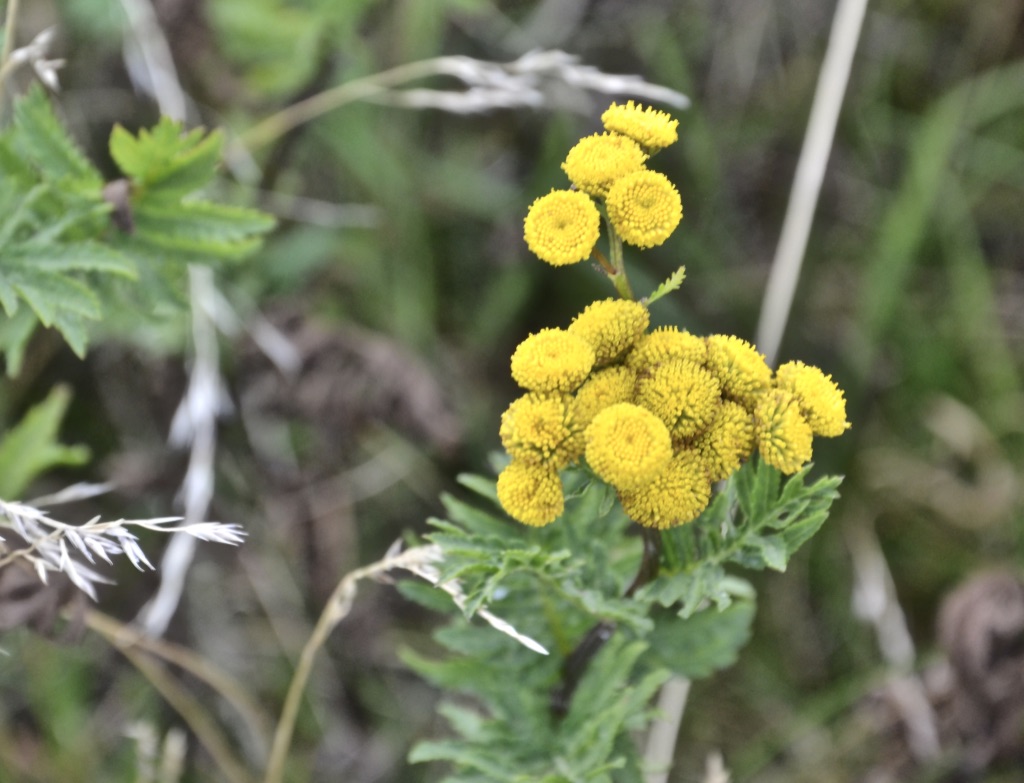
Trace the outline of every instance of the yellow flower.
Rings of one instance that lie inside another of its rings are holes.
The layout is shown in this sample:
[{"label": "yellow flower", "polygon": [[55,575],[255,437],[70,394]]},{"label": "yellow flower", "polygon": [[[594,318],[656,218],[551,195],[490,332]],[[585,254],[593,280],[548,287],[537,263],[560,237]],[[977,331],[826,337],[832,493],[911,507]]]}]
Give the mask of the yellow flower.
[{"label": "yellow flower", "polygon": [[665,470],[649,484],[636,491],[620,491],[619,496],[623,509],[630,518],[646,527],[665,529],[688,522],[696,518],[707,506],[710,500],[711,488],[700,457],[695,451],[683,450],[672,458]]},{"label": "yellow flower", "polygon": [[772,374],[763,355],[757,352],[756,348],[746,341],[733,335],[712,335],[706,339],[708,349],[707,366],[721,383],[724,394],[750,409],[756,404],[759,396],[771,386]]},{"label": "yellow flower", "polygon": [[645,108],[631,100],[623,107],[612,102],[612,106],[601,115],[606,130],[622,134],[633,139],[650,152],[655,152],[676,142],[678,138],[677,130],[678,120],[671,119],[669,115],[650,107]]},{"label": "yellow flower", "polygon": [[830,376],[824,374],[819,368],[807,365],[798,360],[781,365],[776,372],[776,386],[793,393],[798,399],[801,411],[813,430],[814,434],[829,437],[841,435],[850,425],[846,418],[846,405],[842,390],[835,383]]},{"label": "yellow flower", "polygon": [[527,463],[547,462],[558,470],[580,456],[582,449],[581,430],[574,425],[570,405],[572,398],[566,395],[528,393],[512,402],[502,415],[499,433],[503,445],[513,459]]},{"label": "yellow flower", "polygon": [[511,373],[514,380],[525,390],[540,392],[571,392],[581,385],[592,369],[595,359],[594,350],[587,341],[562,329],[546,328],[526,338],[516,349],[511,358]]},{"label": "yellow flower", "polygon": [[585,429],[600,411],[614,404],[631,401],[637,374],[627,367],[617,365],[595,371],[576,392],[573,404],[573,419],[576,426]]},{"label": "yellow flower", "polygon": [[686,359],[702,365],[707,357],[707,346],[703,338],[681,330],[674,326],[660,327],[641,337],[625,359],[627,365],[639,371],[673,359]]},{"label": "yellow flower", "polygon": [[497,496],[502,506],[511,517],[524,524],[537,527],[547,525],[559,517],[564,509],[564,495],[558,471],[550,465],[542,464],[530,464],[513,459],[499,475],[497,481]]},{"label": "yellow flower", "polygon": [[596,415],[585,431],[587,462],[598,476],[621,491],[638,489],[653,480],[669,462],[672,456],[671,438],[663,422],[648,410],[629,403],[619,403],[606,408]]},{"label": "yellow flower", "polygon": [[675,187],[664,174],[644,169],[628,174],[616,180],[609,190],[605,201],[609,219],[617,232],[624,242],[642,248],[650,248],[662,244],[673,232],[682,218],[682,206],[680,196]]},{"label": "yellow flower", "polygon": [[712,482],[726,479],[740,467],[742,461],[751,455],[754,445],[754,424],[751,414],[739,404],[731,401],[724,401],[708,429],[692,445],[700,454],[709,478]]},{"label": "yellow flower", "polygon": [[755,411],[755,435],[762,458],[786,475],[795,473],[811,459],[813,437],[811,427],[801,414],[797,397],[788,391],[777,389],[768,392],[762,396]]},{"label": "yellow flower", "polygon": [[648,157],[636,142],[622,135],[605,133],[591,135],[580,140],[569,152],[562,168],[572,183],[580,190],[598,197],[604,197],[612,183],[624,176],[641,169]]},{"label": "yellow flower", "polygon": [[713,375],[706,369],[691,361],[675,359],[663,363],[646,372],[638,374],[634,402],[651,411],[668,426],[674,438],[689,438],[704,430],[712,421],[721,402],[721,387]]},{"label": "yellow flower", "polygon": [[620,299],[608,299],[589,304],[575,319],[567,331],[587,340],[595,349],[597,366],[605,365],[617,359],[635,343],[648,327],[650,318],[647,308],[638,302]]},{"label": "yellow flower", "polygon": [[594,202],[585,194],[578,191],[562,190],[552,190],[552,192],[535,200],[530,207],[524,222],[524,236],[530,250],[542,260],[554,266],[573,264],[589,258],[600,235],[600,214]]}]

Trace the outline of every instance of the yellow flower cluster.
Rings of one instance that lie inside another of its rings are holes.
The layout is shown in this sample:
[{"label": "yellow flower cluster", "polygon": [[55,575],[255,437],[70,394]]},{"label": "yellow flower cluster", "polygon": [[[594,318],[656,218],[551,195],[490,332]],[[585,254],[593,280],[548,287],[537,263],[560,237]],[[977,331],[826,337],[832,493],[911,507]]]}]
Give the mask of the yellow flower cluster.
[{"label": "yellow flower cluster", "polygon": [[604,300],[588,306],[567,329],[544,329],[523,341],[512,356],[512,375],[527,392],[512,403],[502,416],[500,439],[513,460],[499,476],[497,489],[500,502],[511,516],[527,525],[547,525],[563,514],[564,500],[558,471],[573,463],[582,463],[617,491],[624,510],[638,524],[663,530],[698,517],[710,501],[712,483],[728,478],[757,451],[765,462],[792,475],[811,459],[813,436],[835,437],[848,429],[843,392],[818,368],[799,362],[786,363],[773,373],[755,347],[736,336],[714,335],[703,338],[670,326],[648,332],[649,318],[644,304],[626,300]]},{"label": "yellow flower cluster", "polygon": [[606,132],[583,137],[569,152],[562,166],[574,189],[554,190],[532,202],[524,223],[524,236],[530,250],[545,262],[557,266],[577,263],[590,257],[599,237],[600,205],[604,206],[610,223],[622,241],[642,249],[661,245],[674,231],[682,218],[682,202],[678,191],[665,175],[645,168],[650,155],[677,141],[677,122],[663,112],[629,102],[624,107],[613,103],[602,116]]}]

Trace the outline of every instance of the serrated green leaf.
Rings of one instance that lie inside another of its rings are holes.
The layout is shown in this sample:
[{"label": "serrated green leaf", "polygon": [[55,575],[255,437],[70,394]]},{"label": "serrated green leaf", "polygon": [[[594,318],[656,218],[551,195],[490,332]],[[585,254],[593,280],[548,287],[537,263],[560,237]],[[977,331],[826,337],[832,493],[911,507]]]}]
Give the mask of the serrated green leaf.
[{"label": "serrated green leaf", "polygon": [[133,279],[137,277],[135,265],[131,259],[116,249],[104,244],[86,241],[87,242],[52,244],[19,244],[9,249],[3,259],[4,263],[18,266],[39,272],[99,272]]},{"label": "serrated green leaf", "polygon": [[80,151],[54,113],[45,91],[37,85],[30,89],[27,94],[15,102],[15,126],[17,130],[15,141],[17,148],[52,180],[67,179],[78,181],[79,186],[99,190],[102,186],[102,178]]},{"label": "serrated green leaf", "polygon": [[116,125],[110,136],[109,147],[111,155],[123,173],[131,179],[143,197],[162,199],[177,199],[203,188],[214,176],[224,138],[218,130],[205,136],[202,127],[184,133],[181,124],[163,116],[154,128],[141,130],[134,136],[120,125]]},{"label": "serrated green leaf", "polygon": [[650,648],[650,657],[658,665],[663,666],[680,675],[694,679],[704,678],[735,663],[739,652],[749,639],[756,605],[749,600],[737,600],[721,611],[711,607],[684,619],[663,611],[656,616],[655,629],[647,638]]},{"label": "serrated green leaf", "polygon": [[647,298],[646,303],[649,306],[667,294],[678,289],[684,281],[686,276],[685,266],[680,266],[662,283]]},{"label": "serrated green leaf", "polygon": [[733,477],[737,487],[737,494],[742,511],[754,527],[759,527],[763,518],[772,502],[778,497],[781,475],[779,471],[761,460],[756,458],[747,462]]},{"label": "serrated green leaf", "polygon": [[4,352],[7,376],[13,378],[19,375],[23,360],[25,348],[38,322],[33,312],[28,308],[20,308],[12,317],[0,319],[0,350]]},{"label": "serrated green leaf", "polygon": [[59,443],[57,439],[58,431],[71,399],[70,390],[62,385],[53,389],[44,401],[31,408],[0,440],[0,497],[11,499],[20,497],[31,482],[45,471],[57,466],[85,464],[89,457],[89,450],[83,446],[67,446]]},{"label": "serrated green leaf", "polygon": [[54,326],[61,311],[76,314],[84,318],[95,320],[99,318],[101,311],[100,303],[95,293],[84,284],[70,277],[55,275],[38,274],[22,268],[8,270],[8,279],[17,292],[30,306],[45,326]]},{"label": "serrated green leaf", "polygon": [[488,780],[492,780],[496,783],[515,783],[519,779],[515,771],[509,771],[500,759],[497,759],[468,743],[454,740],[446,741],[428,741],[417,743],[410,752],[408,758],[411,763],[419,763],[431,761],[446,761],[471,768],[486,775]]},{"label": "serrated green leaf", "polygon": [[[11,210],[4,212],[3,220],[0,224],[0,247],[4,247],[10,242],[21,227],[27,223],[32,215],[35,204],[48,190],[47,185],[37,184],[25,193],[14,187],[12,191],[16,197],[16,201]],[[5,250],[4,255],[4,261],[9,253]]]},{"label": "serrated green leaf", "polygon": [[274,228],[275,222],[271,216],[254,209],[205,201],[185,201],[171,204],[154,204],[147,202],[140,204],[134,212],[135,231],[137,235],[150,237],[165,236],[186,237],[198,241],[213,241],[226,243],[246,240],[255,234],[264,233]]},{"label": "serrated green leaf", "polygon": [[0,304],[3,308],[5,313],[10,317],[15,316],[19,310],[19,301],[18,294],[9,280],[2,274],[2,268],[0,268]]},{"label": "serrated green leaf", "polygon": [[640,599],[657,603],[664,607],[680,607],[679,611],[682,616],[687,617],[698,610],[709,600],[719,603],[723,594],[723,585],[727,578],[725,570],[717,561],[703,561],[695,564],[689,569],[682,572],[662,575],[640,590],[637,595]]},{"label": "serrated green leaf", "polygon": [[60,332],[65,341],[80,360],[85,357],[88,341],[88,332],[85,319],[76,313],[62,309],[57,311],[52,326]]},{"label": "serrated green leaf", "polygon": [[744,537],[744,546],[740,553],[732,558],[747,567],[758,569],[766,567],[781,572],[785,571],[790,553],[782,540],[776,536],[766,536],[751,534]]}]

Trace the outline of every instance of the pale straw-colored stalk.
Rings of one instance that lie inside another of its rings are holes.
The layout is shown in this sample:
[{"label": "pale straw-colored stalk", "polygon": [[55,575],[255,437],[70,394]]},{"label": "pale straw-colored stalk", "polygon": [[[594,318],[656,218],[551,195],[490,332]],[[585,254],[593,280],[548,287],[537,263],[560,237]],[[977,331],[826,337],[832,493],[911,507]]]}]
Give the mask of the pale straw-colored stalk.
[{"label": "pale straw-colored stalk", "polygon": [[[842,106],[868,0],[839,0],[833,22],[791,191],[780,239],[773,261],[762,305],[755,343],[770,365],[774,365],[789,316],[825,171],[833,142],[839,113]],[[645,757],[645,783],[666,783],[672,761],[676,741],[664,741],[662,737],[672,725],[678,729],[686,705],[687,681],[680,677],[665,684],[673,696],[660,712],[660,716],[651,729],[651,736]],[[658,723],[668,724],[664,730]]]},{"label": "pale straw-colored stalk", "polygon": [[779,242],[772,264],[762,305],[755,343],[770,365],[775,365],[802,268],[806,247],[834,138],[838,117],[843,102],[868,0],[839,0],[812,105],[811,112],[792,186]]}]

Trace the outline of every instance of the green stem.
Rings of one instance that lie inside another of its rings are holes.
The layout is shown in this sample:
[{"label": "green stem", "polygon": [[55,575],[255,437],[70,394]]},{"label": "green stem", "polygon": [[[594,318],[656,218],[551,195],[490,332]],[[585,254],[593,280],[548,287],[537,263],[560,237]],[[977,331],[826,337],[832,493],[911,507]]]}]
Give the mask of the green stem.
[{"label": "green stem", "polygon": [[622,240],[616,232],[610,221],[606,221],[609,240],[609,260],[612,270],[609,274],[610,280],[621,298],[629,300],[636,300],[628,279],[624,264],[623,245]]}]

